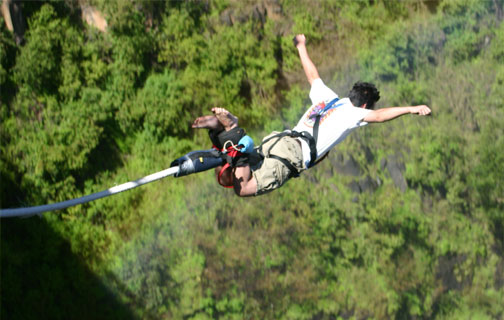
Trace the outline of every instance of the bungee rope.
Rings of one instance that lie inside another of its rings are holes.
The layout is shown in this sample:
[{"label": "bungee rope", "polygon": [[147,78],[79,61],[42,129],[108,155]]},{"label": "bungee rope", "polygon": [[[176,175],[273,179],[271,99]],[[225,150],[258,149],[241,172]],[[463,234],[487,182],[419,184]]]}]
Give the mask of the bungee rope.
[{"label": "bungee rope", "polygon": [[108,189],[100,192],[69,200],[61,202],[38,206],[20,208],[6,209],[0,209],[0,218],[30,216],[49,211],[58,210],[92,201],[119,193],[163,178],[177,174],[179,171],[178,165],[147,176],[134,181],[131,181]]}]

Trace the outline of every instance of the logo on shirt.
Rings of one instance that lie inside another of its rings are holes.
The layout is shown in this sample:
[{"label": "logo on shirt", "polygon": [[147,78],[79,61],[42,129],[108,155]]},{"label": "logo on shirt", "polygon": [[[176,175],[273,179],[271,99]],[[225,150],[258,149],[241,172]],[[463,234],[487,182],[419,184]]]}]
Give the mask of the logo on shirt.
[{"label": "logo on shirt", "polygon": [[323,110],[327,107],[326,106],[325,102],[322,102],[317,105],[312,106],[307,113],[307,115],[304,120],[304,125],[310,128],[313,128],[317,115],[321,115],[320,122],[320,126],[326,120],[329,115],[335,111],[336,106],[326,111]]}]

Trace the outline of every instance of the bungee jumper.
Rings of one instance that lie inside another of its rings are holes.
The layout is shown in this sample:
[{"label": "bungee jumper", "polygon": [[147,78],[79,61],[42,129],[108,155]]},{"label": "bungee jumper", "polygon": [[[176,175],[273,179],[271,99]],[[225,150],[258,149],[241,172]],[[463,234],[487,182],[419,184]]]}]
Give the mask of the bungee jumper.
[{"label": "bungee jumper", "polygon": [[238,118],[223,108],[212,108],[213,115],[203,116],[196,119],[191,127],[199,129],[208,129],[214,149],[192,152],[174,161],[171,166],[179,166],[179,171],[176,177],[215,168],[218,183],[226,187],[232,187],[238,196],[255,196],[270,192],[280,187],[293,177],[298,177],[300,173],[323,160],[334,146],[342,142],[350,132],[369,123],[379,123],[388,121],[407,114],[430,115],[431,109],[425,105],[373,109],[380,96],[375,84],[364,82],[355,83],[346,98],[341,98],[322,81],[315,66],[309,56],[305,45],[306,39],[302,33],[293,38],[307,79],[311,86],[309,96],[313,105],[306,111],[293,129],[280,132],[274,132],[264,138],[260,146],[255,148],[252,140],[238,125]]},{"label": "bungee jumper", "polygon": [[254,148],[254,142],[238,124],[238,118],[223,108],[212,108],[213,115],[201,116],[193,122],[192,127],[196,129],[208,129],[209,136],[213,145],[212,149],[193,151],[173,161],[169,168],[134,181],[129,182],[92,194],[62,202],[32,207],[8,209],[0,209],[0,218],[36,215],[43,212],[62,209],[106,197],[170,176],[179,177],[215,168],[218,184],[233,189],[238,196],[255,196],[270,192],[284,185],[289,179],[299,176],[303,171],[312,167],[324,159],[332,148],[344,140],[347,135],[355,129],[371,123],[385,122],[406,114],[430,115],[431,109],[425,105],[385,108],[374,110],[374,106],[381,96],[373,83],[359,82],[354,84],[347,97],[341,98],[322,81],[315,66],[307,53],[305,35],[299,34],[293,38],[307,79],[311,86],[309,96],[313,105],[306,111],[293,129],[280,132],[274,132],[264,138],[260,146]]}]

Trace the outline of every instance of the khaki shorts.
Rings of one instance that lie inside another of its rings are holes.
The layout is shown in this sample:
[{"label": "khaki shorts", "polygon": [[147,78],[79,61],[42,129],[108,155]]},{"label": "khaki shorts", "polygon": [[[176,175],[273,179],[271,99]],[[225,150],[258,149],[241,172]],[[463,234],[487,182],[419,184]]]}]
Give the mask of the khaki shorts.
[{"label": "khaki shorts", "polygon": [[[306,169],[304,166],[303,160],[302,149],[299,141],[295,138],[286,136],[278,139],[273,139],[264,144],[262,147],[265,157],[261,166],[257,170],[253,171],[253,175],[257,182],[257,188],[256,195],[263,194],[275,190],[284,184],[290,177],[290,169],[277,159],[269,158],[269,153],[285,159],[288,161],[300,172]],[[273,132],[272,134],[264,138],[263,141],[268,138],[279,133],[280,132]],[[277,142],[273,147],[268,153],[269,148],[276,142]]]}]

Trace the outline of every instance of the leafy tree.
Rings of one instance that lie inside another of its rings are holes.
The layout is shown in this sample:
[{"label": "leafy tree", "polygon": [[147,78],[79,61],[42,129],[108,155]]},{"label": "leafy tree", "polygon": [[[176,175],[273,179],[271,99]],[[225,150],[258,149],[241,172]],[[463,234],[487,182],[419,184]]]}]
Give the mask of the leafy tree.
[{"label": "leafy tree", "polygon": [[[384,125],[369,126],[354,133],[334,150],[328,159],[274,193],[257,198],[240,199],[215,184],[213,172],[165,180],[95,202],[42,216],[44,225],[30,219],[28,225],[2,225],[2,277],[5,287],[2,302],[19,300],[26,282],[18,281],[19,272],[32,273],[23,261],[40,261],[52,271],[65,260],[79,272],[44,278],[44,287],[28,290],[29,304],[55,318],[63,317],[55,301],[73,292],[97,293],[91,307],[106,294],[117,298],[122,306],[100,309],[109,317],[223,319],[455,318],[466,317],[496,319],[503,315],[502,256],[502,147],[502,58],[502,4],[498,1],[447,0],[438,2],[341,1],[316,3],[300,0],[248,3],[228,1],[190,1],[158,2],[92,1],[105,14],[109,28],[103,33],[81,22],[75,2],[24,4],[30,21],[25,46],[15,47],[2,24],[0,42],[1,128],[2,151],[0,155],[2,207],[58,201],[98,191],[167,168],[172,160],[187,152],[209,146],[205,131],[189,131],[190,121],[215,106],[225,106],[240,117],[240,124],[257,138],[267,131],[291,127],[308,105],[307,86],[291,36],[298,32],[307,33],[311,54],[325,82],[342,94],[355,79],[375,81],[382,91],[382,105],[425,103],[433,107],[433,117],[404,117]],[[14,229],[46,240],[33,247],[19,246]],[[93,311],[63,299],[64,308],[89,319]],[[89,290],[89,268],[108,289]],[[2,307],[2,315],[24,315]],[[352,158],[353,173],[342,170]],[[34,297],[45,296],[43,304]]]}]

